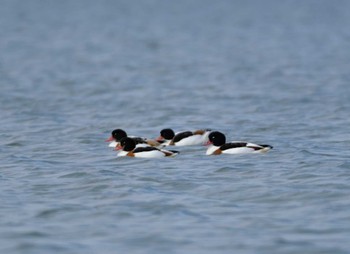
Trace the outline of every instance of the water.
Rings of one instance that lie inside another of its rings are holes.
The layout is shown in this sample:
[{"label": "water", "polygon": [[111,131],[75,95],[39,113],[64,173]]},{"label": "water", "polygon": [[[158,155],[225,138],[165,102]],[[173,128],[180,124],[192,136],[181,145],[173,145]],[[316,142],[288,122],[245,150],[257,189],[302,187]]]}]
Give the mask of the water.
[{"label": "water", "polygon": [[[350,22],[348,1],[157,1],[31,1],[3,0],[0,9],[0,131],[0,217],[0,253],[323,253],[349,253],[350,210],[350,151],[349,117],[350,79]],[[205,156],[205,147],[180,148],[179,157],[153,160],[120,158],[103,142],[114,128],[121,128],[133,135],[157,137],[161,128],[171,127],[177,131],[201,128],[211,128],[224,132],[230,140],[249,140],[273,145],[275,150],[263,155],[221,156]]]}]

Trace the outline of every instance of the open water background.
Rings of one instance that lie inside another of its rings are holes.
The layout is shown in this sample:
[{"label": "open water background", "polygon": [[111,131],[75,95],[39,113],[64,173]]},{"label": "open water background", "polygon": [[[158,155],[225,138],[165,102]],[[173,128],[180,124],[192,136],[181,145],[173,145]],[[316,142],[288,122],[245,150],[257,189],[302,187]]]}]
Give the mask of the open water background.
[{"label": "open water background", "polygon": [[[350,253],[350,117],[350,2],[345,0],[269,1],[152,0],[148,1],[39,1],[1,0],[0,16],[0,253],[7,253],[272,253]],[[225,132],[229,140],[246,140],[274,145],[274,150],[265,155],[205,156],[205,147],[180,148],[179,157],[153,160],[118,158],[104,141],[114,128],[122,128],[132,135],[156,137],[165,126],[177,131],[201,128],[211,128]]]}]

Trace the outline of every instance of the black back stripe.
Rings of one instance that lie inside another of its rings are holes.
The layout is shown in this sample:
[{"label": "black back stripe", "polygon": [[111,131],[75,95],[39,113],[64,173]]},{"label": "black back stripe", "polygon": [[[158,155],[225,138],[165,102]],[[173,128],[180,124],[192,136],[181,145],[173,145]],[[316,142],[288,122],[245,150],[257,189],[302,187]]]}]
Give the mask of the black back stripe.
[{"label": "black back stripe", "polygon": [[247,143],[243,142],[237,142],[233,143],[227,143],[221,146],[220,145],[220,150],[224,151],[225,150],[233,148],[237,148],[246,147]]},{"label": "black back stripe", "polygon": [[190,131],[186,131],[184,132],[179,133],[173,138],[173,142],[175,143],[180,141],[181,140],[190,136],[193,136],[193,133]]},{"label": "black back stripe", "polygon": [[136,147],[138,148],[134,149],[133,153],[147,152],[151,151],[160,150],[154,147]]},{"label": "black back stripe", "polygon": [[273,149],[273,146],[265,144],[261,144],[259,145],[265,148],[268,148]]}]

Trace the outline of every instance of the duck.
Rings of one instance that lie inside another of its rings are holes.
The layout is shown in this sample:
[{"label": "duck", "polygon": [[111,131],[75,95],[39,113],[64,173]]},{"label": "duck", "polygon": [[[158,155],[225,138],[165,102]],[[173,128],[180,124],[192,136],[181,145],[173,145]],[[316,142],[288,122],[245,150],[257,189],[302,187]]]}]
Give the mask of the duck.
[{"label": "duck", "polygon": [[181,146],[202,145],[208,142],[208,136],[211,131],[212,130],[207,129],[203,129],[192,131],[184,131],[176,133],[172,130],[172,129],[168,128],[166,129],[162,129],[160,132],[160,136],[155,140],[162,143],[163,146],[170,146],[168,145]]},{"label": "duck", "polygon": [[150,146],[140,147],[136,147],[136,143],[135,143],[134,139],[127,137],[120,139],[120,145],[119,143],[115,149],[116,150],[120,150],[117,156],[120,157],[126,156],[130,157],[149,158],[174,157],[179,153],[178,151],[159,149],[155,147]]},{"label": "duck", "polygon": [[[111,132],[111,136],[106,140],[104,141],[109,142],[110,142],[109,147],[114,147],[114,148],[119,144],[121,139],[129,136],[127,134],[123,129],[116,129]],[[135,141],[135,142],[137,146],[152,146],[157,147],[161,145],[160,142],[158,142],[154,140],[141,137],[131,136],[128,137],[131,138]]]},{"label": "duck", "polygon": [[226,142],[226,138],[224,134],[218,131],[213,131],[208,136],[209,140],[206,145],[210,145],[209,146],[206,152],[206,155],[210,155],[231,154],[235,154],[258,153],[263,153],[268,151],[274,148],[270,145],[263,144],[256,144],[248,142],[238,141],[234,141],[227,143]]}]

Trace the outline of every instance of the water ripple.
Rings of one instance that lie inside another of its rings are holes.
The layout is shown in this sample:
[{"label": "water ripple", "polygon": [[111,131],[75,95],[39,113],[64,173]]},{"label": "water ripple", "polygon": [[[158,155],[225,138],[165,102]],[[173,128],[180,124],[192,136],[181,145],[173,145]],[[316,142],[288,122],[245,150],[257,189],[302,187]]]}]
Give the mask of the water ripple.
[{"label": "water ripple", "polygon": [[[265,1],[165,1],[37,1],[3,0],[0,9],[0,115],[0,217],[0,253],[214,253],[277,253],[349,253],[350,166],[349,101],[350,96],[349,1]],[[176,157],[156,160],[132,158],[118,158],[104,141],[115,127],[125,129],[129,134],[155,138],[163,128],[172,128],[176,131],[210,128],[224,132],[229,140],[243,140],[274,145],[274,150],[265,154],[205,156],[206,147],[175,147],[181,153]]]}]

